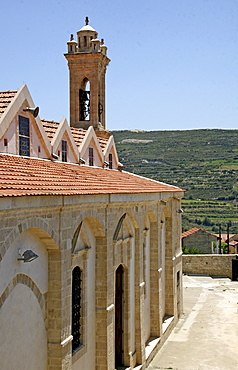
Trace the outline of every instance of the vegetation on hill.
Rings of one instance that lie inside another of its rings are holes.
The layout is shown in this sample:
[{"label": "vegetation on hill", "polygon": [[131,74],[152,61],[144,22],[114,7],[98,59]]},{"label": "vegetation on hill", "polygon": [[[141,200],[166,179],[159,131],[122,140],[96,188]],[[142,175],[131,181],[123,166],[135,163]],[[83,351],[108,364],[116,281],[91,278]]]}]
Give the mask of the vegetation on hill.
[{"label": "vegetation on hill", "polygon": [[228,223],[230,227],[230,233],[238,233],[238,214],[237,210],[238,182],[238,130],[202,129],[204,130],[170,131],[152,131],[126,130],[113,132],[120,160],[123,164],[125,170],[176,186],[186,190],[183,202],[183,232],[193,227],[199,227],[218,234],[220,223],[222,227],[222,233],[226,233]]}]

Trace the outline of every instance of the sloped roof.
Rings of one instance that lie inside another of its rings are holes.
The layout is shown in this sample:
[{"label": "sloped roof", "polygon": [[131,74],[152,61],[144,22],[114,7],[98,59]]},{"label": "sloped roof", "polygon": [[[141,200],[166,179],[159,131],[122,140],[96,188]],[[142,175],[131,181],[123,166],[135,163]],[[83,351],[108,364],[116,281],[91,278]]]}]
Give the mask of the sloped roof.
[{"label": "sloped roof", "polygon": [[[50,141],[52,141],[53,138],[60,124],[59,122],[42,119],[41,119],[43,126]],[[70,127],[70,129],[76,145],[79,147],[81,144],[87,132],[87,130],[82,128],[78,128]],[[108,140],[107,138],[97,137],[100,146],[102,150],[104,150],[107,144]]]},{"label": "sloped roof", "polygon": [[181,237],[184,238],[190,235],[194,234],[199,231],[201,231],[207,233],[211,235],[219,238],[220,237],[215,234],[209,232],[203,229],[197,228],[195,227],[185,232],[183,232]]},{"label": "sloped roof", "polygon": [[17,92],[18,91],[1,91],[0,94],[0,118],[4,112],[15,96]]},{"label": "sloped roof", "polygon": [[108,142],[108,139],[106,138],[99,137],[97,136],[99,143],[100,146],[103,151],[106,147]]},{"label": "sloped roof", "polygon": [[47,135],[51,142],[55,134],[56,130],[57,130],[60,123],[59,122],[51,121],[43,119],[41,119],[42,124]]},{"label": "sloped roof", "polygon": [[[231,245],[235,244],[234,245],[238,242],[234,240],[237,240],[233,238],[238,234],[230,234],[229,237],[229,244]],[[221,241],[227,243],[227,235],[228,237],[227,233],[225,234],[221,234]],[[219,234],[217,234],[216,235],[219,239]]]},{"label": "sloped roof", "polygon": [[70,127],[71,132],[75,142],[78,147],[80,146],[85,135],[87,131],[88,130],[86,130],[82,128],[78,128]]},{"label": "sloped roof", "polygon": [[4,154],[0,154],[0,197],[35,195],[71,195],[94,194],[116,194],[174,192],[183,192],[177,187],[169,185],[125,172],[120,172],[116,170],[109,170],[100,168],[68,163],[57,162],[29,157],[24,157]]},{"label": "sloped roof", "polygon": [[195,227],[187,231],[182,233],[182,238],[186,237],[195,233],[201,229]]}]

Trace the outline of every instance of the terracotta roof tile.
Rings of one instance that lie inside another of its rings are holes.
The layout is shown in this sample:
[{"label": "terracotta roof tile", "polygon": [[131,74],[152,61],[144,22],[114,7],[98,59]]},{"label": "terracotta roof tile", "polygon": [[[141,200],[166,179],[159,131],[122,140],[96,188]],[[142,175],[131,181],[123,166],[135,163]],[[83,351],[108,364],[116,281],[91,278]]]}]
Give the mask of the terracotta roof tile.
[{"label": "terracotta roof tile", "polygon": [[99,144],[102,150],[104,150],[107,144],[108,140],[109,139],[98,137]]},{"label": "terracotta roof tile", "polygon": [[209,232],[203,229],[197,228],[195,227],[185,232],[183,232],[181,237],[183,238],[193,234],[199,231],[202,231],[209,234],[217,237],[217,235]]},{"label": "terracotta roof tile", "polygon": [[0,92],[0,118],[4,112],[15,96],[17,92],[18,91],[4,91]]},{"label": "terracotta roof tile", "polygon": [[172,186],[125,172],[120,172],[116,170],[110,170],[87,166],[77,165],[69,163],[55,162],[48,160],[43,160],[34,158],[0,154],[0,197],[32,195],[70,195],[93,194],[119,194],[142,193],[175,192],[181,192],[182,190],[174,186]]},{"label": "terracotta roof tile", "polygon": [[[51,121],[43,119],[42,118],[42,123],[48,137],[51,142],[59,125],[59,122]],[[86,130],[82,128],[78,128],[70,127],[71,132],[75,142],[78,147],[81,145],[82,141],[84,138],[87,131],[88,130]],[[108,140],[109,139],[98,137],[98,141],[100,146],[102,150],[104,150],[107,144]]]},{"label": "terracotta roof tile", "polygon": [[187,231],[182,233],[182,238],[186,237],[195,233],[201,229],[195,227]]},{"label": "terracotta roof tile", "polygon": [[41,119],[41,121],[42,123],[46,133],[50,141],[52,140],[57,129],[59,125],[59,122],[52,121]]},{"label": "terracotta roof tile", "polygon": [[88,130],[86,130],[82,128],[78,128],[70,127],[71,132],[75,142],[77,146],[80,146],[82,142],[83,138],[84,138],[87,131]]}]

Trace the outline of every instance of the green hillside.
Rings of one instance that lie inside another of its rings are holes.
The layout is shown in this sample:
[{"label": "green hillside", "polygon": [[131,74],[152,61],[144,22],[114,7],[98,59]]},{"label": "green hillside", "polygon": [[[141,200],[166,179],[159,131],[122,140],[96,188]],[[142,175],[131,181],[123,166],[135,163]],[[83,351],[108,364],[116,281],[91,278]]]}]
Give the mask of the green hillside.
[{"label": "green hillside", "polygon": [[220,223],[222,227],[222,233],[226,232],[228,222],[230,226],[230,232],[238,234],[238,213],[236,201],[238,193],[238,130],[231,130],[205,129],[203,130],[175,131],[140,131],[134,130],[114,131],[113,134],[115,139],[119,157],[124,166],[124,170],[136,173],[147,177],[174,185],[186,190],[183,206],[184,211],[183,218],[183,231],[195,226],[218,233]]}]

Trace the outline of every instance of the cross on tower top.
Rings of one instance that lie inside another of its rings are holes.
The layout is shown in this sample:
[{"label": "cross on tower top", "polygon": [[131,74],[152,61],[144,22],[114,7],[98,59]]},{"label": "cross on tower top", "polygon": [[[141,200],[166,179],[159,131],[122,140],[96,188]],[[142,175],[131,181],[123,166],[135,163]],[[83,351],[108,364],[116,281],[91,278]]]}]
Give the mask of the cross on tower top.
[{"label": "cross on tower top", "polygon": [[89,19],[86,15],[85,22],[85,24],[88,25],[89,23]]}]

